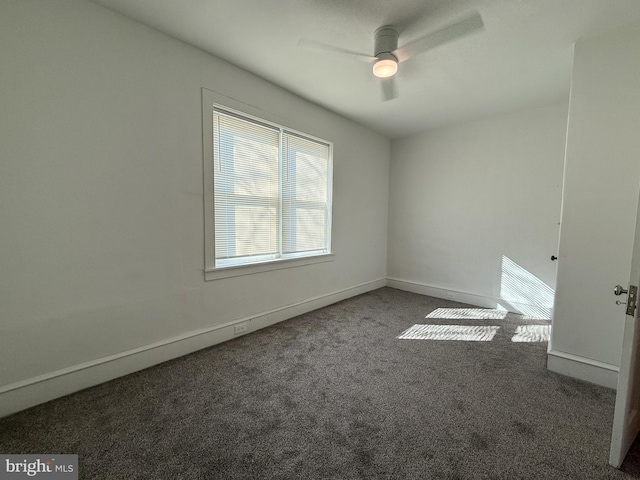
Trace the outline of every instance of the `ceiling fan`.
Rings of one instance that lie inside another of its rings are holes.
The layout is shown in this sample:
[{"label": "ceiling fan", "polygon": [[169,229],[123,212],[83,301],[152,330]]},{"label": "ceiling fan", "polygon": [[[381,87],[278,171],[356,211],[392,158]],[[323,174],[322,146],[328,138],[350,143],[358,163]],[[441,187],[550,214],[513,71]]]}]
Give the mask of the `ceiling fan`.
[{"label": "ceiling fan", "polygon": [[393,26],[389,25],[378,28],[374,33],[374,54],[370,55],[307,39],[300,39],[298,43],[300,47],[309,48],[356,56],[373,63],[373,74],[381,80],[382,94],[384,102],[397,97],[397,90],[393,76],[398,72],[398,64],[403,62],[421,53],[474,32],[483,28],[483,20],[478,12],[466,18],[436,31],[427,34],[398,48],[399,31]]}]

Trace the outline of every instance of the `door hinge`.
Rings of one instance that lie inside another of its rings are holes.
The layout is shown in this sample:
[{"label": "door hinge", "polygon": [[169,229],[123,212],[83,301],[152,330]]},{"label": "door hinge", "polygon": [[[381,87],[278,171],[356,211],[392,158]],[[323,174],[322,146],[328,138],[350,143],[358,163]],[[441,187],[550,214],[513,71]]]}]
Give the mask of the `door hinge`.
[{"label": "door hinge", "polygon": [[634,285],[630,285],[628,291],[626,314],[634,317],[637,303],[638,287]]}]

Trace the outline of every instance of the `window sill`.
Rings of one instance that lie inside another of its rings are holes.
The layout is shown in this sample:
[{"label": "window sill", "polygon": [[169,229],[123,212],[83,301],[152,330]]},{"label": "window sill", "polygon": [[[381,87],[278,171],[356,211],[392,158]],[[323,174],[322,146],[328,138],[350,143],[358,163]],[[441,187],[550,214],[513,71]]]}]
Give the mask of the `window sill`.
[{"label": "window sill", "polygon": [[286,259],[273,260],[255,264],[245,265],[205,270],[205,281],[212,281],[226,278],[256,274],[276,270],[292,268],[309,265],[330,262],[334,260],[335,254],[331,253],[307,257]]}]

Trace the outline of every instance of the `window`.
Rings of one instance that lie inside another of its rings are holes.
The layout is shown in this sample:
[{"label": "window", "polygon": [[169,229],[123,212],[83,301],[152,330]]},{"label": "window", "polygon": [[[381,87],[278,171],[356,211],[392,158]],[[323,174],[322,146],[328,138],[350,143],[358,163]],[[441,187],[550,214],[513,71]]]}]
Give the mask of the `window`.
[{"label": "window", "polygon": [[332,144],[327,142],[215,103],[206,103],[210,121],[205,121],[205,227],[207,231],[205,241],[206,271],[214,271],[252,265],[273,266],[275,263],[328,255],[331,249],[331,210]]}]

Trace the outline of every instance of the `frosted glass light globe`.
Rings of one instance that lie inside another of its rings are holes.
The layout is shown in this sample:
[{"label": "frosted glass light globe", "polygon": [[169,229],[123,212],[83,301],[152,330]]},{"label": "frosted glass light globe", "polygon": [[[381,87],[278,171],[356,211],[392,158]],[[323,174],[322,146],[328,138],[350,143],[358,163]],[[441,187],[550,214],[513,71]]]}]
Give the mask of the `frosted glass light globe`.
[{"label": "frosted glass light globe", "polygon": [[397,62],[394,58],[381,58],[374,63],[373,68],[373,74],[377,77],[381,78],[385,78],[393,76],[397,71],[398,67]]}]

